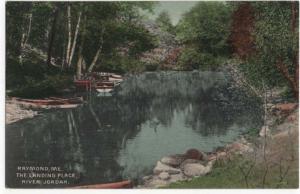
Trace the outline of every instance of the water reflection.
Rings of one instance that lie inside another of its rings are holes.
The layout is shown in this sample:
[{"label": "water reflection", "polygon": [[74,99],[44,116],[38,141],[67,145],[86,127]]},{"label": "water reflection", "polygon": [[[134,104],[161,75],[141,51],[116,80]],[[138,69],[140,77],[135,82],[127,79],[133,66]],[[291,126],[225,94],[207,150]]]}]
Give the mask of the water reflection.
[{"label": "water reflection", "polygon": [[67,171],[74,171],[78,176],[71,184],[88,184],[117,181],[129,178],[138,178],[150,172],[157,159],[164,155],[174,153],[180,153],[191,147],[195,147],[205,151],[209,151],[218,146],[222,145],[224,141],[232,141],[240,132],[260,125],[260,116],[261,112],[257,99],[246,95],[243,91],[231,87],[230,78],[223,73],[207,72],[163,72],[159,73],[148,73],[130,77],[120,86],[112,97],[95,97],[89,98],[88,103],[79,108],[71,110],[60,110],[47,112],[38,117],[11,124],[6,127],[6,142],[7,186],[24,187],[15,179],[16,166],[25,165],[60,165]]}]

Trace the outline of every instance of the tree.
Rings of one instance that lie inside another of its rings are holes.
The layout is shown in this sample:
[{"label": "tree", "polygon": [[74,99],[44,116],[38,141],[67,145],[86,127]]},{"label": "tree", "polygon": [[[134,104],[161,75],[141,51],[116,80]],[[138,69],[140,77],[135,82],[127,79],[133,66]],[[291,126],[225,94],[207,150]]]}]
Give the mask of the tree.
[{"label": "tree", "polygon": [[53,12],[53,18],[51,30],[51,34],[50,34],[48,50],[47,55],[47,65],[50,66],[52,54],[53,47],[53,43],[55,38],[56,32],[57,20],[59,12],[59,8],[58,7],[54,7]]},{"label": "tree", "polygon": [[[298,73],[299,69],[298,58],[298,18],[298,2],[253,2],[247,5],[253,9],[254,21],[252,32],[247,39],[252,40],[253,48],[251,52],[244,49],[249,43],[244,42],[234,43],[236,49],[244,50],[247,55],[244,55],[245,63],[241,67],[250,80],[259,87],[262,87],[260,83],[265,83],[270,87],[288,85],[293,92],[294,96],[298,99]],[[245,36],[244,30],[235,28],[235,36],[242,34]],[[244,5],[242,2],[237,10],[238,11]],[[242,14],[250,14],[250,12],[245,12]],[[245,17],[250,17],[246,15]]]},{"label": "tree", "polygon": [[165,31],[171,34],[175,34],[175,28],[172,23],[168,12],[166,11],[162,11],[157,17],[155,21],[158,26],[164,31]]},{"label": "tree", "polygon": [[[123,57],[127,59],[127,64],[136,63],[141,53],[154,47],[154,38],[145,28],[142,23],[141,9],[151,11],[153,6],[153,2],[47,2],[7,2],[6,7],[6,14],[7,24],[6,28],[7,40],[7,74],[10,79],[10,86],[25,91],[32,86],[35,92],[43,88],[43,84],[48,84],[50,80],[61,79],[60,75],[72,78],[75,74],[79,79],[86,69],[89,71],[99,70],[103,69],[109,71],[117,70],[122,72],[129,71],[132,66],[127,66],[122,64],[119,59]],[[121,47],[127,50],[126,56],[119,52]],[[50,85],[54,88],[61,88],[54,85],[62,82],[58,80]]]},{"label": "tree", "polygon": [[[201,53],[202,58],[205,59],[209,58],[209,63],[204,64],[204,66],[216,65],[220,65],[220,61],[225,61],[221,58],[225,58],[229,57],[230,52],[230,48],[227,42],[230,31],[230,23],[231,19],[232,7],[228,3],[220,2],[198,2],[192,9],[186,13],[184,15],[177,26],[177,38],[181,43],[185,44],[188,50],[194,49],[196,50],[191,52],[197,52]],[[201,67],[202,64],[197,64]],[[207,60],[201,60],[205,62]],[[195,56],[194,54],[190,56]]]}]

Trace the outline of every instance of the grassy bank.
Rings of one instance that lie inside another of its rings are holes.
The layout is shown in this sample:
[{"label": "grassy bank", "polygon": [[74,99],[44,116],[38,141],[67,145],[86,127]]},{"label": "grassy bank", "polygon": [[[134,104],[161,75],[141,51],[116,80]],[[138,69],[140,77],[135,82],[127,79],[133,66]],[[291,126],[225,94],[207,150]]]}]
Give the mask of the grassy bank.
[{"label": "grassy bank", "polygon": [[[280,168],[270,167],[267,174],[265,183],[263,183],[263,179],[264,175],[266,169],[262,166],[259,165],[250,170],[249,177],[247,178],[248,186],[245,180],[245,177],[242,172],[240,168],[244,168],[245,171],[248,171],[253,161],[250,161],[246,159],[242,159],[238,161],[231,161],[224,164],[217,164],[213,170],[209,175],[202,177],[195,178],[189,181],[183,181],[174,183],[170,185],[166,188],[298,188],[298,169],[297,165],[298,161],[294,161],[288,173],[285,178],[281,181],[279,169]],[[284,172],[288,167],[288,165],[283,166]],[[249,168],[245,168],[246,165]]]},{"label": "grassy bank", "polygon": [[183,181],[170,184],[167,188],[299,188],[299,168],[298,164],[299,158],[299,145],[298,138],[299,134],[298,123],[298,110],[297,110],[288,116],[279,124],[273,127],[273,135],[267,138],[257,137],[252,140],[254,152],[242,155],[229,155],[230,159],[217,160],[210,174],[187,181]]}]

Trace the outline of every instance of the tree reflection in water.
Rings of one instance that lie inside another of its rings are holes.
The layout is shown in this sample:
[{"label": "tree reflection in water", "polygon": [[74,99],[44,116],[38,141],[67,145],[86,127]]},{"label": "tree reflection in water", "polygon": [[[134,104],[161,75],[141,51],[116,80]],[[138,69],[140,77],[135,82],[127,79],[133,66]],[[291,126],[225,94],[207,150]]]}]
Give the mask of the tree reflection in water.
[{"label": "tree reflection in water", "polygon": [[112,97],[90,98],[88,103],[76,109],[49,111],[33,119],[25,120],[6,126],[6,144],[7,186],[25,187],[15,180],[16,166],[27,165],[45,165],[50,166],[57,165],[68,171],[76,172],[79,176],[71,184],[88,184],[117,181],[128,178],[138,178],[149,172],[156,161],[163,155],[174,153],[180,153],[191,146],[208,151],[220,145],[223,140],[232,140],[242,131],[261,125],[261,116],[260,102],[252,96],[246,95],[243,91],[231,87],[230,79],[223,73],[209,72],[163,72],[159,73],[145,73],[141,75],[132,76],[123,82]]}]

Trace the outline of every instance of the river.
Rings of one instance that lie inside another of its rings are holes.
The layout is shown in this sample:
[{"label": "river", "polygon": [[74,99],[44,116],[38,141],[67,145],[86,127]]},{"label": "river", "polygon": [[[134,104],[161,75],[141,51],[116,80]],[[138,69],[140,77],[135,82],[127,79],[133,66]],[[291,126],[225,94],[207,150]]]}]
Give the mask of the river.
[{"label": "river", "polygon": [[[43,111],[40,115],[31,119],[25,119],[12,124],[6,125],[6,186],[11,187],[63,187],[67,186],[113,182],[128,179],[140,181],[143,176],[150,174],[157,160],[166,155],[184,153],[187,149],[194,148],[208,152],[234,140],[242,133],[261,126],[262,122],[261,117],[262,113],[261,102],[256,98],[233,86],[230,76],[222,72],[174,72],[148,72],[138,75],[131,75],[115,90],[112,96],[98,96],[94,94],[86,97],[87,103],[75,109]],[[65,172],[72,172],[76,173],[76,178],[69,179],[68,185],[34,184],[25,184],[20,181],[27,178],[15,177],[19,166],[58,166]]]}]

